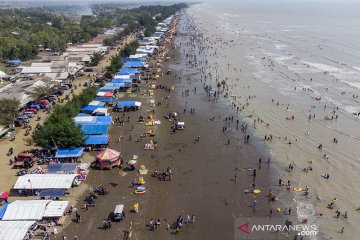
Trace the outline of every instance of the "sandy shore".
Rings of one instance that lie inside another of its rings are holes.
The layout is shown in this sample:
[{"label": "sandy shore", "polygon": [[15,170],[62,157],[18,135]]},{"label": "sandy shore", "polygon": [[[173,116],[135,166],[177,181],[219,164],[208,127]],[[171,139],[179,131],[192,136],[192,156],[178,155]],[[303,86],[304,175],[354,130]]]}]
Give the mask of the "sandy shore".
[{"label": "sandy shore", "polygon": [[[133,235],[134,239],[232,239],[234,235],[234,220],[239,217],[268,216],[270,208],[277,208],[280,203],[269,203],[266,193],[273,188],[273,183],[269,181],[272,165],[258,163],[259,158],[267,159],[268,155],[263,155],[262,149],[257,150],[258,141],[250,139],[249,143],[244,143],[243,138],[244,133],[236,127],[236,120],[241,121],[220,98],[217,103],[210,102],[196,73],[196,68],[186,66],[184,56],[173,49],[171,44],[166,45],[170,51],[166,54],[172,58],[162,68],[162,73],[172,68],[172,75],[161,74],[155,83],[172,87],[176,90],[170,92],[160,89],[155,90],[155,99],[163,104],[154,108],[155,118],[161,120],[161,125],[150,127],[136,123],[140,115],[148,115],[151,111],[148,94],[123,94],[119,98],[124,100],[135,99],[142,102],[141,111],[126,113],[123,118],[131,120],[123,126],[113,125],[110,130],[111,139],[110,148],[121,151],[126,162],[135,154],[139,156],[139,164],[144,164],[151,174],[155,170],[165,170],[170,167],[174,175],[172,181],[162,181],[149,175],[145,176],[147,192],[143,195],[134,195],[131,180],[137,178],[137,173],[125,170],[98,171],[92,172],[88,180],[89,185],[103,185],[111,190],[109,194],[98,199],[95,208],[80,211],[83,221],[79,224],[71,224],[61,233],[70,238],[77,235],[79,239],[119,239],[132,223]],[[119,223],[113,223],[113,227],[106,231],[99,228],[103,220],[113,212],[115,204],[125,204],[126,219]],[[174,230],[166,230],[164,218],[170,223],[174,222],[179,215],[196,215],[196,223],[184,227],[180,234],[174,234]],[[151,138],[144,139],[142,143],[133,141],[149,129],[155,130],[158,148],[154,150],[143,150],[144,144]],[[171,133],[171,123],[162,117],[166,114],[174,111],[179,112],[179,119],[187,124],[185,130]],[[243,193],[247,189],[252,189],[253,182],[263,192],[256,197],[257,205],[253,207],[253,195]],[[162,225],[158,231],[150,231],[147,225],[151,219],[161,219]],[[132,207],[135,202],[139,202],[140,210],[138,214],[132,213]],[[178,34],[176,42],[186,41],[189,36]],[[232,122],[225,123],[225,117],[234,117]],[[142,93],[149,87],[144,83],[141,87]],[[255,180],[252,175],[254,167],[258,173]],[[185,97],[181,93],[189,89],[189,96]],[[123,117],[122,113],[114,113],[112,117]],[[195,108],[195,113],[190,113],[190,108]],[[221,131],[226,123],[227,131]],[[196,143],[197,136],[201,136],[200,141]],[[187,81],[187,76],[191,76],[191,81]],[[117,140],[120,136],[122,140],[118,144]],[[79,202],[78,209],[82,206]],[[277,191],[273,189],[275,196]]]}]

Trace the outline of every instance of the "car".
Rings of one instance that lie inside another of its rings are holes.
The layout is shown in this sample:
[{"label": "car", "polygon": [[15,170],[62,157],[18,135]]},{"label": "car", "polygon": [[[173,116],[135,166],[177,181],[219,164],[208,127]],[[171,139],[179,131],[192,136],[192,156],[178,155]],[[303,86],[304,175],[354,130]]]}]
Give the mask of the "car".
[{"label": "car", "polygon": [[61,89],[68,90],[70,89],[70,86],[63,84],[60,86]]},{"label": "car", "polygon": [[34,108],[29,108],[24,111],[29,112],[33,112],[34,114],[38,113],[39,110]]},{"label": "car", "polygon": [[50,95],[46,97],[50,100],[56,100],[58,96],[56,95]]},{"label": "car", "polygon": [[29,116],[27,117],[32,118],[34,115],[35,114],[31,111],[26,111],[22,114],[25,116]]},{"label": "car", "polygon": [[18,117],[17,120],[22,121],[24,123],[28,123],[29,121],[29,117],[25,115],[22,115]]}]

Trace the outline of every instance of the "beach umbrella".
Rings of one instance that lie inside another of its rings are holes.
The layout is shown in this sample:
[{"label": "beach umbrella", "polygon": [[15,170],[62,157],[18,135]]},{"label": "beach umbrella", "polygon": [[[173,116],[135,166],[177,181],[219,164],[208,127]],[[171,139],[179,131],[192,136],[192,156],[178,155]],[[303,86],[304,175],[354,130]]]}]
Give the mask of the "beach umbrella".
[{"label": "beach umbrella", "polygon": [[130,160],[129,162],[128,160],[128,165],[133,165],[137,163],[137,161],[135,160]]}]

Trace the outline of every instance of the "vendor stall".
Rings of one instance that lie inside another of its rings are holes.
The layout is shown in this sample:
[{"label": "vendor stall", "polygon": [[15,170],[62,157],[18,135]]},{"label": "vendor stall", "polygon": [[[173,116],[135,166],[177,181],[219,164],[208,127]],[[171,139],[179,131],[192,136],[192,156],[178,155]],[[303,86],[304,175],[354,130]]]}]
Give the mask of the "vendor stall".
[{"label": "vendor stall", "polygon": [[114,167],[119,167],[120,165],[120,161],[121,153],[111,149],[107,149],[97,155],[96,160],[96,166],[101,169],[111,169]]}]

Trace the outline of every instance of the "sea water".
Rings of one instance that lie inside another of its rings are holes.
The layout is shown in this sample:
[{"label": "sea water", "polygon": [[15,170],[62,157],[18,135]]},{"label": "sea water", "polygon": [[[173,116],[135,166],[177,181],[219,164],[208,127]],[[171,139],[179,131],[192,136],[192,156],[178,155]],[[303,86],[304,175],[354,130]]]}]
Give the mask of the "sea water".
[{"label": "sea water", "polygon": [[[309,197],[292,193],[293,204],[297,210],[298,221],[306,220],[319,225],[321,234],[314,238],[321,239],[338,238],[356,239],[360,231],[357,227],[360,217],[356,210],[360,205],[360,191],[358,190],[360,162],[360,126],[358,114],[360,110],[360,33],[360,4],[355,1],[343,1],[333,2],[321,1],[216,1],[193,5],[187,10],[199,32],[206,40],[204,44],[209,46],[207,57],[210,68],[206,71],[219,80],[226,80],[229,85],[229,94],[237,96],[236,103],[244,105],[249,102],[242,114],[258,118],[269,124],[269,128],[259,124],[255,129],[256,135],[273,134],[274,140],[266,144],[270,149],[278,170],[277,177],[290,180],[301,187],[309,186],[310,192]],[[335,209],[340,208],[341,213],[348,212],[348,218],[334,219],[334,210],[326,209],[327,205],[334,197],[338,198]],[[285,170],[290,163],[295,164],[295,172],[289,173]],[[277,189],[280,199],[286,199],[289,194]],[[310,165],[312,160],[313,171],[306,174],[302,169]],[[330,173],[330,179],[321,178],[322,173]],[[343,225],[346,229],[343,234],[338,233]],[[294,116],[295,121],[289,121],[284,118]],[[316,119],[308,120],[308,116],[314,114]],[[320,142],[323,146],[322,150],[316,149]],[[256,96],[250,101],[246,100],[248,96]],[[339,140],[337,144],[332,142],[333,137]],[[294,144],[287,144],[289,139],[293,140]],[[323,159],[325,153],[330,159]],[[326,121],[325,117],[334,118]],[[279,107],[275,104],[279,100]]]}]

